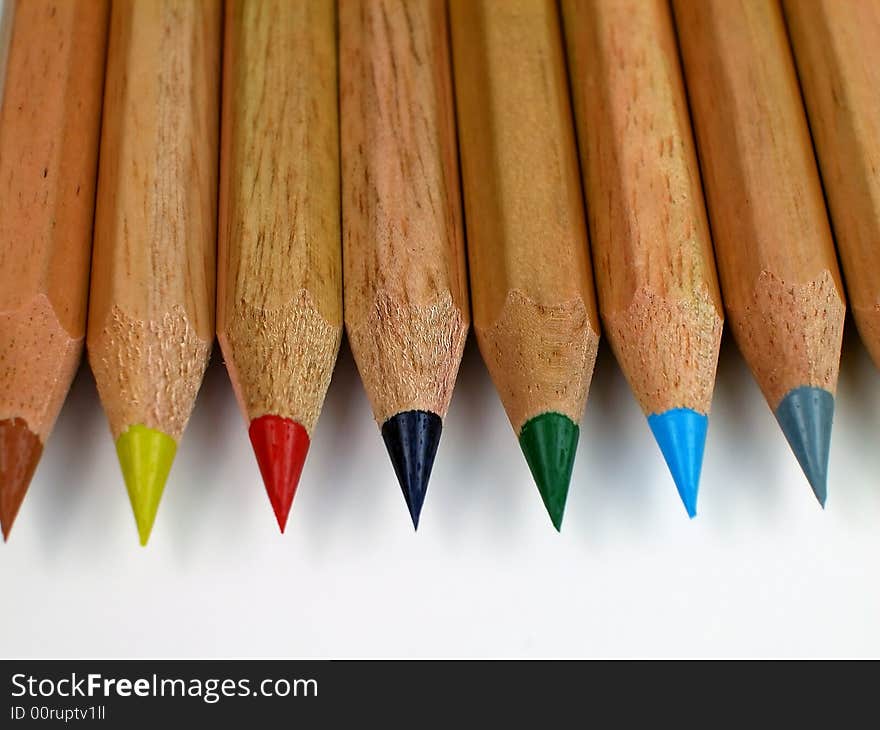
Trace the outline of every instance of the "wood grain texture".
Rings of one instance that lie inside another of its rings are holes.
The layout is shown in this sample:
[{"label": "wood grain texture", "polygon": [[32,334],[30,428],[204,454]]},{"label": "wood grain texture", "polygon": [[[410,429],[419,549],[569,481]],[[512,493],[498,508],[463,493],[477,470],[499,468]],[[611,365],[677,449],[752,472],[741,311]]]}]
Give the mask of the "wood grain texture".
[{"label": "wood grain texture", "polygon": [[3,97],[6,78],[6,70],[10,47],[10,39],[12,28],[13,9],[17,0],[0,0],[0,100]]},{"label": "wood grain texture", "polygon": [[480,349],[516,434],[529,419],[546,412],[559,412],[577,423],[583,413],[597,350],[599,334],[559,16],[555,3],[538,0],[452,0],[451,9],[454,62],[474,323]]},{"label": "wood grain texture", "polygon": [[836,391],[845,302],[813,151],[780,7],[774,0],[675,0],[674,8],[703,173],[717,262],[728,319],[740,348],[773,410],[793,387],[810,386]]},{"label": "wood grain texture", "polygon": [[697,160],[670,11],[666,0],[565,0],[563,4],[572,91],[578,127],[595,275],[604,329],[616,356],[644,412],[648,415],[687,407],[706,414],[710,409],[723,322],[723,315]]},{"label": "wood grain texture", "polygon": [[784,7],[829,207],[851,306],[860,334],[875,363],[880,367],[880,4],[873,0],[817,0],[794,2],[787,0]]},{"label": "wood grain texture", "polygon": [[212,0],[196,3],[183,0],[122,0],[112,3],[88,330],[89,359],[115,439],[133,424],[142,424],[178,440],[186,426],[208,359],[214,337],[216,217],[221,21],[221,4]]},{"label": "wood grain texture", "polygon": [[469,313],[456,146],[446,6],[442,0],[346,0],[339,4],[340,52],[340,81],[345,321],[350,343],[378,424],[391,416],[411,409],[446,415],[469,326]]},{"label": "wood grain texture", "polygon": [[218,335],[237,397],[248,422],[268,413],[299,422],[311,436],[330,382],[342,332],[342,292],[336,54],[334,0],[248,2],[232,0],[226,4],[217,317]]},{"label": "wood grain texture", "polygon": [[11,36],[0,108],[0,386],[0,419],[22,418],[43,443],[55,422],[80,360],[85,329],[108,14],[108,2],[85,0],[62,2],[46,0],[21,0],[5,3]]}]

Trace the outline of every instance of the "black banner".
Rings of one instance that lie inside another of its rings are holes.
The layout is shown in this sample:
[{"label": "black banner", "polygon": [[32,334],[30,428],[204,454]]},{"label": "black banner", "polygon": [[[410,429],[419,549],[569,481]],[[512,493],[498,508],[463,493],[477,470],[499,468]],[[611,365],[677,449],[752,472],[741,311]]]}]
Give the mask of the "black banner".
[{"label": "black banner", "polygon": [[69,727],[90,726],[168,730],[179,728],[227,728],[368,726],[446,724],[455,729],[462,727],[511,725],[612,727],[705,724],[713,726],[721,722],[754,725],[758,717],[767,722],[775,716],[790,726],[793,718],[808,713],[812,723],[832,727],[855,725],[857,719],[873,716],[873,674],[862,675],[862,682],[850,683],[847,701],[830,702],[841,686],[823,673],[822,702],[817,705],[799,678],[808,668],[787,666],[783,673],[772,663],[744,662],[707,667],[704,662],[676,662],[672,667],[656,662],[402,660],[396,661],[205,660],[0,660],[0,728],[25,728],[38,723]]}]

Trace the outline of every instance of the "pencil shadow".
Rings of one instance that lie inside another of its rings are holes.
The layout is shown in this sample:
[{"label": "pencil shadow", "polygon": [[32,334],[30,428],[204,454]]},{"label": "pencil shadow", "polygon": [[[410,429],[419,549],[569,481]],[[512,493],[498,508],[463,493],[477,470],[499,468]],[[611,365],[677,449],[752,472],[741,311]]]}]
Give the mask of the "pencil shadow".
[{"label": "pencil shadow", "polygon": [[652,475],[654,468],[649,459],[661,458],[644,417],[607,342],[603,339],[600,345],[581,432],[577,459],[567,505],[564,530],[576,533],[594,551],[604,548],[611,534],[619,534],[622,527],[629,532],[641,532],[652,519],[656,495],[652,494]]},{"label": "pencil shadow", "polygon": [[[368,532],[375,530],[379,515],[376,495],[359,488],[360,484],[376,483],[374,479],[361,479],[359,473],[362,455],[377,449],[384,453],[384,445],[373,418],[347,338],[343,336],[339,354],[321,416],[315,429],[309,455],[304,468],[291,516],[290,529],[302,531],[311,547],[321,549],[338,540],[349,541],[351,532]],[[390,463],[388,469],[390,481],[395,479]]]},{"label": "pencil shadow", "polygon": [[[253,503],[256,486],[231,479],[228,468],[234,450],[249,448],[246,431],[228,377],[220,348],[215,344],[211,359],[205,373],[192,415],[180,443],[156,520],[156,527],[171,535],[167,538],[176,557],[183,562],[189,560],[203,542],[209,540],[212,545],[233,551],[248,531],[242,528],[242,522]],[[224,539],[210,538],[211,533],[223,534]],[[155,537],[159,537],[159,530],[154,528]]]},{"label": "pencil shadow", "polygon": [[[471,333],[465,347],[452,402],[444,427],[444,438],[435,463],[433,478],[434,493],[424,518],[426,531],[438,524],[444,539],[463,540],[469,535],[507,540],[516,532],[516,526],[522,517],[523,499],[533,496],[511,485],[516,473],[527,475],[528,471],[515,437],[479,351],[475,336]],[[512,457],[502,466],[486,456],[508,451]],[[486,524],[486,514],[492,515],[491,524]],[[507,464],[513,473],[507,474]]]},{"label": "pencil shadow", "polygon": [[[876,480],[864,476],[880,474],[880,449],[873,448],[880,426],[880,392],[876,386],[880,375],[860,337],[852,317],[848,314],[844,331],[842,354],[836,401],[835,432],[832,437],[832,451],[829,469],[829,509],[838,510],[851,522],[876,524],[880,513],[880,492]],[[838,443],[854,444],[836,458]]]},{"label": "pencil shadow", "polygon": [[[785,519],[780,452],[789,455],[790,449],[774,417],[737,346],[731,333],[726,329],[722,340],[700,489],[701,514],[715,526],[724,530],[732,529],[741,517],[773,523]],[[748,461],[748,473],[765,475],[761,480],[740,479],[743,461]]]},{"label": "pencil shadow", "polygon": [[117,486],[96,477],[101,472],[94,457],[103,449],[112,450],[112,438],[102,410],[91,370],[84,359],[79,368],[58,419],[46,445],[43,456],[18,518],[34,520],[40,535],[40,540],[48,557],[66,549],[79,521],[92,523],[96,528],[76,535],[77,549],[98,554],[103,548],[103,534],[99,526],[111,524],[115,518],[114,497],[121,498],[124,492],[121,475]]}]

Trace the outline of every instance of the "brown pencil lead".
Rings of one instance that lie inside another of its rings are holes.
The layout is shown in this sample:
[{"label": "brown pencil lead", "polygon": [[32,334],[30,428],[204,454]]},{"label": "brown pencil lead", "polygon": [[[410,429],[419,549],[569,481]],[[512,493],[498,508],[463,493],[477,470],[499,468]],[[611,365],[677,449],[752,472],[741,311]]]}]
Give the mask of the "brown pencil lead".
[{"label": "brown pencil lead", "polygon": [[0,419],[0,524],[5,542],[8,537],[42,452],[43,446],[39,439],[21,418]]}]

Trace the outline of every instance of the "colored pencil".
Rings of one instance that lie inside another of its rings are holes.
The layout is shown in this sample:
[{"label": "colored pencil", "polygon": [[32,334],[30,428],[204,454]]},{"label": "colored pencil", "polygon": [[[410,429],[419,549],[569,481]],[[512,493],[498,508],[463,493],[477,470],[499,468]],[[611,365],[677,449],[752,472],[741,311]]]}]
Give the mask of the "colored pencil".
[{"label": "colored pencil", "polygon": [[656,438],[689,516],[694,516],[723,322],[722,308],[697,161],[671,15],[666,0],[564,0],[564,24],[585,187],[592,254],[601,315],[606,335]]},{"label": "colored pencil", "polygon": [[0,65],[0,523],[5,540],[8,536],[42,452],[79,365],[84,339],[109,3],[95,0],[60,3],[43,0],[7,0],[4,20],[10,41]]},{"label": "colored pencil", "polygon": [[280,528],[283,533],[309,445],[330,382],[342,332],[342,298],[335,25],[335,3],[331,0],[249,2],[228,0],[226,7],[222,125],[217,330],[234,390],[249,428],[250,439]]},{"label": "colored pencil", "polygon": [[212,0],[196,3],[180,0],[118,0],[112,5],[101,149],[87,342],[91,366],[108,419],[136,520],[141,545],[146,544],[174,456],[194,403],[210,355],[214,334],[216,217],[221,21],[221,4]]},{"label": "colored pencil", "polygon": [[875,364],[880,368],[880,4],[861,0],[817,0],[811,3],[785,1],[784,8],[830,212],[852,311],[861,337]]},{"label": "colored pencil", "polygon": [[751,0],[675,0],[674,6],[727,317],[740,348],[820,503],[825,505],[831,429],[845,309],[845,301],[812,146],[779,3]]},{"label": "colored pencil", "polygon": [[412,518],[416,528],[465,343],[469,319],[446,10],[445,3],[434,0],[348,0],[339,4],[341,136],[345,322],[351,348]]},{"label": "colored pencil", "polygon": [[555,528],[561,528],[582,417],[597,350],[599,333],[560,24],[556,3],[545,0],[453,0],[450,9],[474,326],[481,352]]}]

